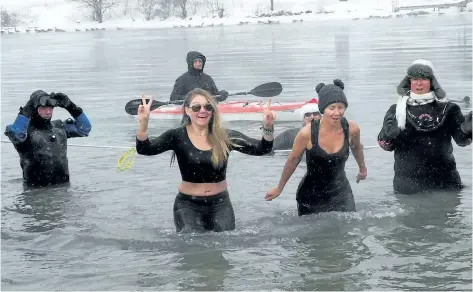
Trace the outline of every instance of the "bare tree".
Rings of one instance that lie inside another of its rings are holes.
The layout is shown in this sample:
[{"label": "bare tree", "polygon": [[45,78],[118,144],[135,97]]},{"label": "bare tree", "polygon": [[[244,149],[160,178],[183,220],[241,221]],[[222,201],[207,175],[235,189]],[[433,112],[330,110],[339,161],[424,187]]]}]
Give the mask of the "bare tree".
[{"label": "bare tree", "polygon": [[103,16],[107,10],[117,6],[118,4],[118,0],[69,0],[80,4],[84,7],[91,8],[92,10],[92,16],[94,20],[99,22],[100,23],[104,22],[103,21]]},{"label": "bare tree", "polygon": [[125,15],[126,16],[129,12],[130,14],[131,9],[130,5],[129,1],[130,2],[129,0],[124,0],[123,3],[123,8],[122,12],[124,16]]},{"label": "bare tree", "polygon": [[179,16],[183,19],[187,18],[187,5],[189,1],[187,0],[174,0],[174,7],[176,7],[179,11]]},{"label": "bare tree", "polygon": [[208,6],[212,13],[217,13],[219,17],[219,18],[223,18],[225,9],[224,10],[224,6],[222,0],[206,0],[206,5]]},{"label": "bare tree", "polygon": [[274,0],[270,0],[270,11],[273,11],[274,9]]},{"label": "bare tree", "polygon": [[159,7],[161,1],[159,0],[138,0],[138,4],[139,10],[145,18],[148,21],[154,18]]},{"label": "bare tree", "polygon": [[158,11],[157,12],[157,16],[161,17],[159,18],[162,19],[166,19],[170,17],[172,11],[173,5],[173,0],[161,0],[160,3],[160,7]]},{"label": "bare tree", "polygon": [[17,25],[18,21],[18,17],[16,13],[10,13],[5,9],[2,8],[1,11],[1,27],[14,27]]}]

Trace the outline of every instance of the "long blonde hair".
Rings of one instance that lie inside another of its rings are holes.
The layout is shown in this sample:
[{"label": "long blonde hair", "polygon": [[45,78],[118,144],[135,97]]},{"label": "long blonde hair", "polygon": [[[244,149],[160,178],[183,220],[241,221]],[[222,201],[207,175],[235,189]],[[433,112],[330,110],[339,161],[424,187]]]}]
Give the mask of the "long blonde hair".
[{"label": "long blonde hair", "polygon": [[[223,126],[221,116],[217,104],[211,94],[207,91],[200,88],[196,88],[189,92],[186,96],[183,106],[183,115],[180,126],[185,127],[191,123],[190,117],[185,112],[186,107],[189,107],[192,100],[196,95],[201,95],[205,97],[208,102],[212,105],[213,111],[208,126],[208,133],[207,138],[210,145],[212,154],[211,161],[214,168],[219,168],[224,162],[228,158],[230,145],[239,147],[230,141],[226,130]],[[171,162],[176,157],[174,152]]]}]

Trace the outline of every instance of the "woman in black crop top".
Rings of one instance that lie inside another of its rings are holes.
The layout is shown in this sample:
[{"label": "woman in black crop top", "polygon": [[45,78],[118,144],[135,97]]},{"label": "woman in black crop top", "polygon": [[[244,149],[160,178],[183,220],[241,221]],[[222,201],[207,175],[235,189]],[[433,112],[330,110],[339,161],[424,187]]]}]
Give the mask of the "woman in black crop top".
[{"label": "woman in black crop top", "polygon": [[260,156],[270,153],[273,145],[273,138],[275,114],[267,108],[264,109],[264,116],[263,137],[259,140],[251,138],[237,131],[223,128],[217,105],[213,98],[207,91],[200,89],[194,89],[188,93],[183,105],[184,114],[181,127],[168,130],[158,137],[148,138],[148,123],[152,98],[147,105],[144,99],[138,110],[138,119],[139,123],[136,144],[137,153],[144,155],[156,155],[168,151],[173,151],[173,160],[176,156],[183,182],[178,187],[178,193],[174,205],[174,219],[177,233],[184,229],[191,231],[201,231],[210,230],[218,232],[235,229],[235,222],[234,211],[227,191],[226,174],[228,156],[230,151],[235,150],[249,155]]},{"label": "woman in black crop top", "polygon": [[315,88],[319,96],[319,108],[323,115],[322,120],[314,120],[303,128],[296,136],[292,150],[284,167],[278,186],[269,190],[266,195],[266,200],[270,201],[278,197],[299,163],[304,152],[306,152],[307,172],[300,183],[296,195],[298,211],[299,216],[314,213],[335,211],[350,212],[356,211],[355,204],[351,188],[345,172],[345,163],[349,156],[350,147],[359,167],[357,182],[366,178],[367,172],[364,160],[363,147],[360,141],[360,129],[354,121],[347,121],[343,116],[348,103],[343,90],[345,85],[339,80],[334,80],[334,84],[325,85],[321,83]]}]

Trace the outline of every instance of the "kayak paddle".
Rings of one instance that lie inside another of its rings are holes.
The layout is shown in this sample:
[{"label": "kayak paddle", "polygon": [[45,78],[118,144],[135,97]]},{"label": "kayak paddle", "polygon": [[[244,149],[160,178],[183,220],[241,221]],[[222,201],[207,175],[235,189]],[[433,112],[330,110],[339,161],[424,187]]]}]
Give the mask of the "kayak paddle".
[{"label": "kayak paddle", "polygon": [[[128,102],[125,106],[125,111],[130,115],[137,115],[138,108],[141,103],[142,105],[142,100],[141,98],[139,99],[135,99]],[[170,102],[162,102],[154,100],[150,108],[151,112],[152,111],[161,106],[168,104]],[[146,99],[146,102],[149,102],[150,99]]]},{"label": "kayak paddle", "polygon": [[[273,97],[279,95],[282,91],[282,85],[277,82],[268,82],[270,83],[265,83],[258,86],[247,92],[239,92],[230,94],[227,96],[246,95],[252,95],[260,97]],[[128,102],[125,106],[125,111],[130,115],[137,115],[138,107],[142,102],[141,98],[139,99],[135,99]],[[150,110],[152,111],[164,105],[171,104],[183,104],[184,100],[170,101],[159,101],[153,100]],[[149,98],[145,100],[149,103]]]},{"label": "kayak paddle", "polygon": [[254,88],[248,92],[239,92],[230,94],[227,96],[244,95],[252,95],[260,97],[273,97],[278,95],[283,91],[282,86],[280,83],[276,82],[271,82],[263,84],[262,84]]}]

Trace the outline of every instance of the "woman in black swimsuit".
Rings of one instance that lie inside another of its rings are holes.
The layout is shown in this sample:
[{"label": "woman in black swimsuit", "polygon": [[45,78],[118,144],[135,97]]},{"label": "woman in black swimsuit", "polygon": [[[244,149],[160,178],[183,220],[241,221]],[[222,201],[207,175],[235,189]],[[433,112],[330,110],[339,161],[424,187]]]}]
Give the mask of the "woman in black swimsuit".
[{"label": "woman in black swimsuit", "polygon": [[314,213],[335,211],[350,212],[356,211],[355,204],[351,188],[345,172],[345,163],[349,156],[350,147],[359,167],[357,182],[366,178],[367,172],[364,160],[363,146],[360,142],[360,129],[355,122],[345,120],[344,115],[348,103],[343,91],[344,85],[341,80],[334,80],[334,84],[325,85],[321,83],[315,88],[319,96],[319,108],[323,115],[321,120],[314,120],[299,131],[295,139],[292,151],[289,156],[283,170],[278,186],[269,190],[266,195],[266,200],[270,201],[278,197],[299,163],[304,152],[306,152],[307,172],[300,183],[296,195],[299,216]]},{"label": "woman in black swimsuit", "polygon": [[174,219],[177,233],[185,229],[191,231],[201,231],[210,230],[218,232],[235,229],[234,211],[227,191],[226,174],[228,156],[230,151],[235,150],[249,155],[260,156],[270,153],[273,145],[273,138],[275,114],[269,110],[269,100],[268,107],[264,109],[263,136],[260,140],[250,138],[235,130],[229,130],[222,127],[220,114],[216,103],[212,96],[206,91],[201,89],[194,89],[188,93],[183,105],[184,115],[181,127],[168,130],[159,136],[151,138],[148,137],[148,124],[152,99],[146,104],[144,99],[138,110],[138,131],[136,139],[136,151],[142,155],[156,155],[170,150],[174,152],[173,157],[177,157],[182,179],[174,205]]}]

